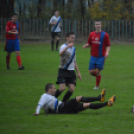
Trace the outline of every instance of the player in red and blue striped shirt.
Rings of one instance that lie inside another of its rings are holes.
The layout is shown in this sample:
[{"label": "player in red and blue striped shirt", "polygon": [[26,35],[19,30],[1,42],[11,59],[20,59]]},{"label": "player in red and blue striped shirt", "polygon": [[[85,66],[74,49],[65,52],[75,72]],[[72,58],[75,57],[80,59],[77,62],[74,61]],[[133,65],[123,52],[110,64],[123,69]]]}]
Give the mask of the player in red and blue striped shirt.
[{"label": "player in red and blue striped shirt", "polygon": [[6,59],[7,69],[8,71],[10,68],[9,64],[10,62],[11,53],[14,52],[16,53],[16,58],[19,66],[19,70],[23,70],[24,68],[25,67],[21,65],[20,49],[20,43],[19,38],[20,26],[17,20],[18,20],[18,15],[14,13],[12,17],[12,20],[7,22],[6,27],[6,42],[5,51],[7,51]]},{"label": "player in red and blue striped shirt", "polygon": [[106,58],[109,56],[110,46],[109,37],[107,33],[102,31],[101,28],[101,22],[100,20],[96,20],[95,23],[95,27],[96,31],[90,33],[89,36],[88,41],[86,45],[83,45],[83,47],[84,49],[88,47],[91,47],[91,53],[89,65],[89,72],[91,75],[96,77],[96,85],[94,89],[99,89],[99,87],[101,79],[101,70],[103,70],[105,59]]}]

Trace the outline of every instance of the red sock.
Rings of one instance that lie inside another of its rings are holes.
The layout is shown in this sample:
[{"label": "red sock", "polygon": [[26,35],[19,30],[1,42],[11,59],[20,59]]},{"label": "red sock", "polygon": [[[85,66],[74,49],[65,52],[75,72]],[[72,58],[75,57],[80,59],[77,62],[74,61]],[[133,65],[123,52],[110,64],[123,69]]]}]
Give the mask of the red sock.
[{"label": "red sock", "polygon": [[96,86],[99,87],[101,79],[101,74],[100,76],[96,76]]},{"label": "red sock", "polygon": [[10,56],[6,56],[6,62],[8,68],[9,66],[10,60]]},{"label": "red sock", "polygon": [[21,57],[19,56],[16,57],[19,67],[21,66]]}]

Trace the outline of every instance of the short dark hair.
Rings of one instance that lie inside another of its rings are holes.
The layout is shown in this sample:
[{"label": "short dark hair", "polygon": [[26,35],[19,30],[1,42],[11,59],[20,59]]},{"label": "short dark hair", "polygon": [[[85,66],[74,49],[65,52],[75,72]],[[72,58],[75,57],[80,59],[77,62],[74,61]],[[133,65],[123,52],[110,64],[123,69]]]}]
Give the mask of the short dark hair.
[{"label": "short dark hair", "polygon": [[55,84],[49,83],[47,84],[46,84],[45,88],[45,92],[48,92],[49,89],[52,89],[52,86]]},{"label": "short dark hair", "polygon": [[56,11],[60,12],[57,10],[56,9],[54,13],[58,12]]},{"label": "short dark hair", "polygon": [[66,32],[66,37],[70,37],[70,35],[75,35],[75,33],[73,32],[68,32],[67,34]]},{"label": "short dark hair", "polygon": [[101,20],[100,19],[96,19],[95,22],[101,22]]},{"label": "short dark hair", "polygon": [[16,15],[17,16],[19,15],[17,13],[13,13],[12,16],[12,17]]}]

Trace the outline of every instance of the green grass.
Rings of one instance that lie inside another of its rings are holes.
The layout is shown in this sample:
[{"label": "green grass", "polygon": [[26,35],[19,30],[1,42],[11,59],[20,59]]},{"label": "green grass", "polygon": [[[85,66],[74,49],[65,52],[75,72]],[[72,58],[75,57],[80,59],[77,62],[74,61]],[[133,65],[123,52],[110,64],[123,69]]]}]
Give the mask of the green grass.
[{"label": "green grass", "polygon": [[[22,63],[25,67],[25,70],[19,71],[14,52],[12,55],[10,65],[11,70],[6,70],[6,66],[5,59],[6,53],[3,51],[4,47],[1,43],[0,48],[0,133],[3,134],[65,134],[134,134],[134,115],[131,111],[131,109],[134,104],[134,52],[134,45],[122,45],[112,44],[110,55],[106,61],[104,70],[102,72],[102,79],[101,83],[100,88],[106,88],[107,91],[106,96],[106,100],[110,98],[114,93],[117,97],[117,99],[113,106],[114,107],[106,107],[102,109],[96,110],[87,110],[78,114],[68,115],[58,115],[50,114],[52,115],[45,114],[43,110],[41,111],[41,115],[36,117],[32,115],[35,111],[38,101],[40,97],[44,92],[44,85],[49,82],[56,83],[57,71],[59,64],[59,56],[57,51],[51,52],[50,49],[50,45],[21,45],[21,53]],[[81,45],[76,45],[77,62],[82,76],[82,81],[77,80],[77,85],[74,93],[71,98],[79,95],[88,96],[95,96],[100,94],[101,90],[92,90],[95,85],[95,77],[90,76],[88,72],[88,66],[90,54],[90,49],[83,50]],[[61,100],[65,92],[58,98]],[[58,85],[55,86],[58,88]]]}]

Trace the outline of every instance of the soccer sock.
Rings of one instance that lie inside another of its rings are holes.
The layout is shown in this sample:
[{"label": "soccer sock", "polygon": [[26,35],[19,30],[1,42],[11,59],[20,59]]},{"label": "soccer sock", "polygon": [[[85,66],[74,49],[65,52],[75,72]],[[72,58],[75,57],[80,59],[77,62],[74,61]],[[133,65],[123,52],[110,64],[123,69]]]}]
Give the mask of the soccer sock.
[{"label": "soccer sock", "polygon": [[99,103],[91,104],[89,105],[89,109],[99,109],[103,107],[107,106],[108,102],[103,102],[105,103]]},{"label": "soccer sock", "polygon": [[55,95],[56,98],[62,93],[58,90],[60,89],[57,89]]},{"label": "soccer sock", "polygon": [[8,68],[9,66],[11,56],[10,58],[10,56],[6,56],[6,62]]},{"label": "soccer sock", "polygon": [[81,98],[81,102],[91,102],[100,101],[101,100],[101,96],[100,95],[97,97],[83,97]]},{"label": "soccer sock", "polygon": [[100,76],[96,76],[96,86],[99,87],[101,79],[101,74]]},{"label": "soccer sock", "polygon": [[83,106],[83,103],[82,103],[78,104],[78,106],[76,108],[76,113],[81,111],[85,110]]},{"label": "soccer sock", "polygon": [[21,57],[19,56],[16,57],[19,67],[21,66]]},{"label": "soccer sock", "polygon": [[51,40],[51,50],[55,49],[54,48],[54,40]]},{"label": "soccer sock", "polygon": [[59,41],[58,39],[56,42],[56,51],[58,49]]},{"label": "soccer sock", "polygon": [[66,102],[70,97],[72,94],[72,92],[68,91],[67,91],[63,98],[62,102]]}]

